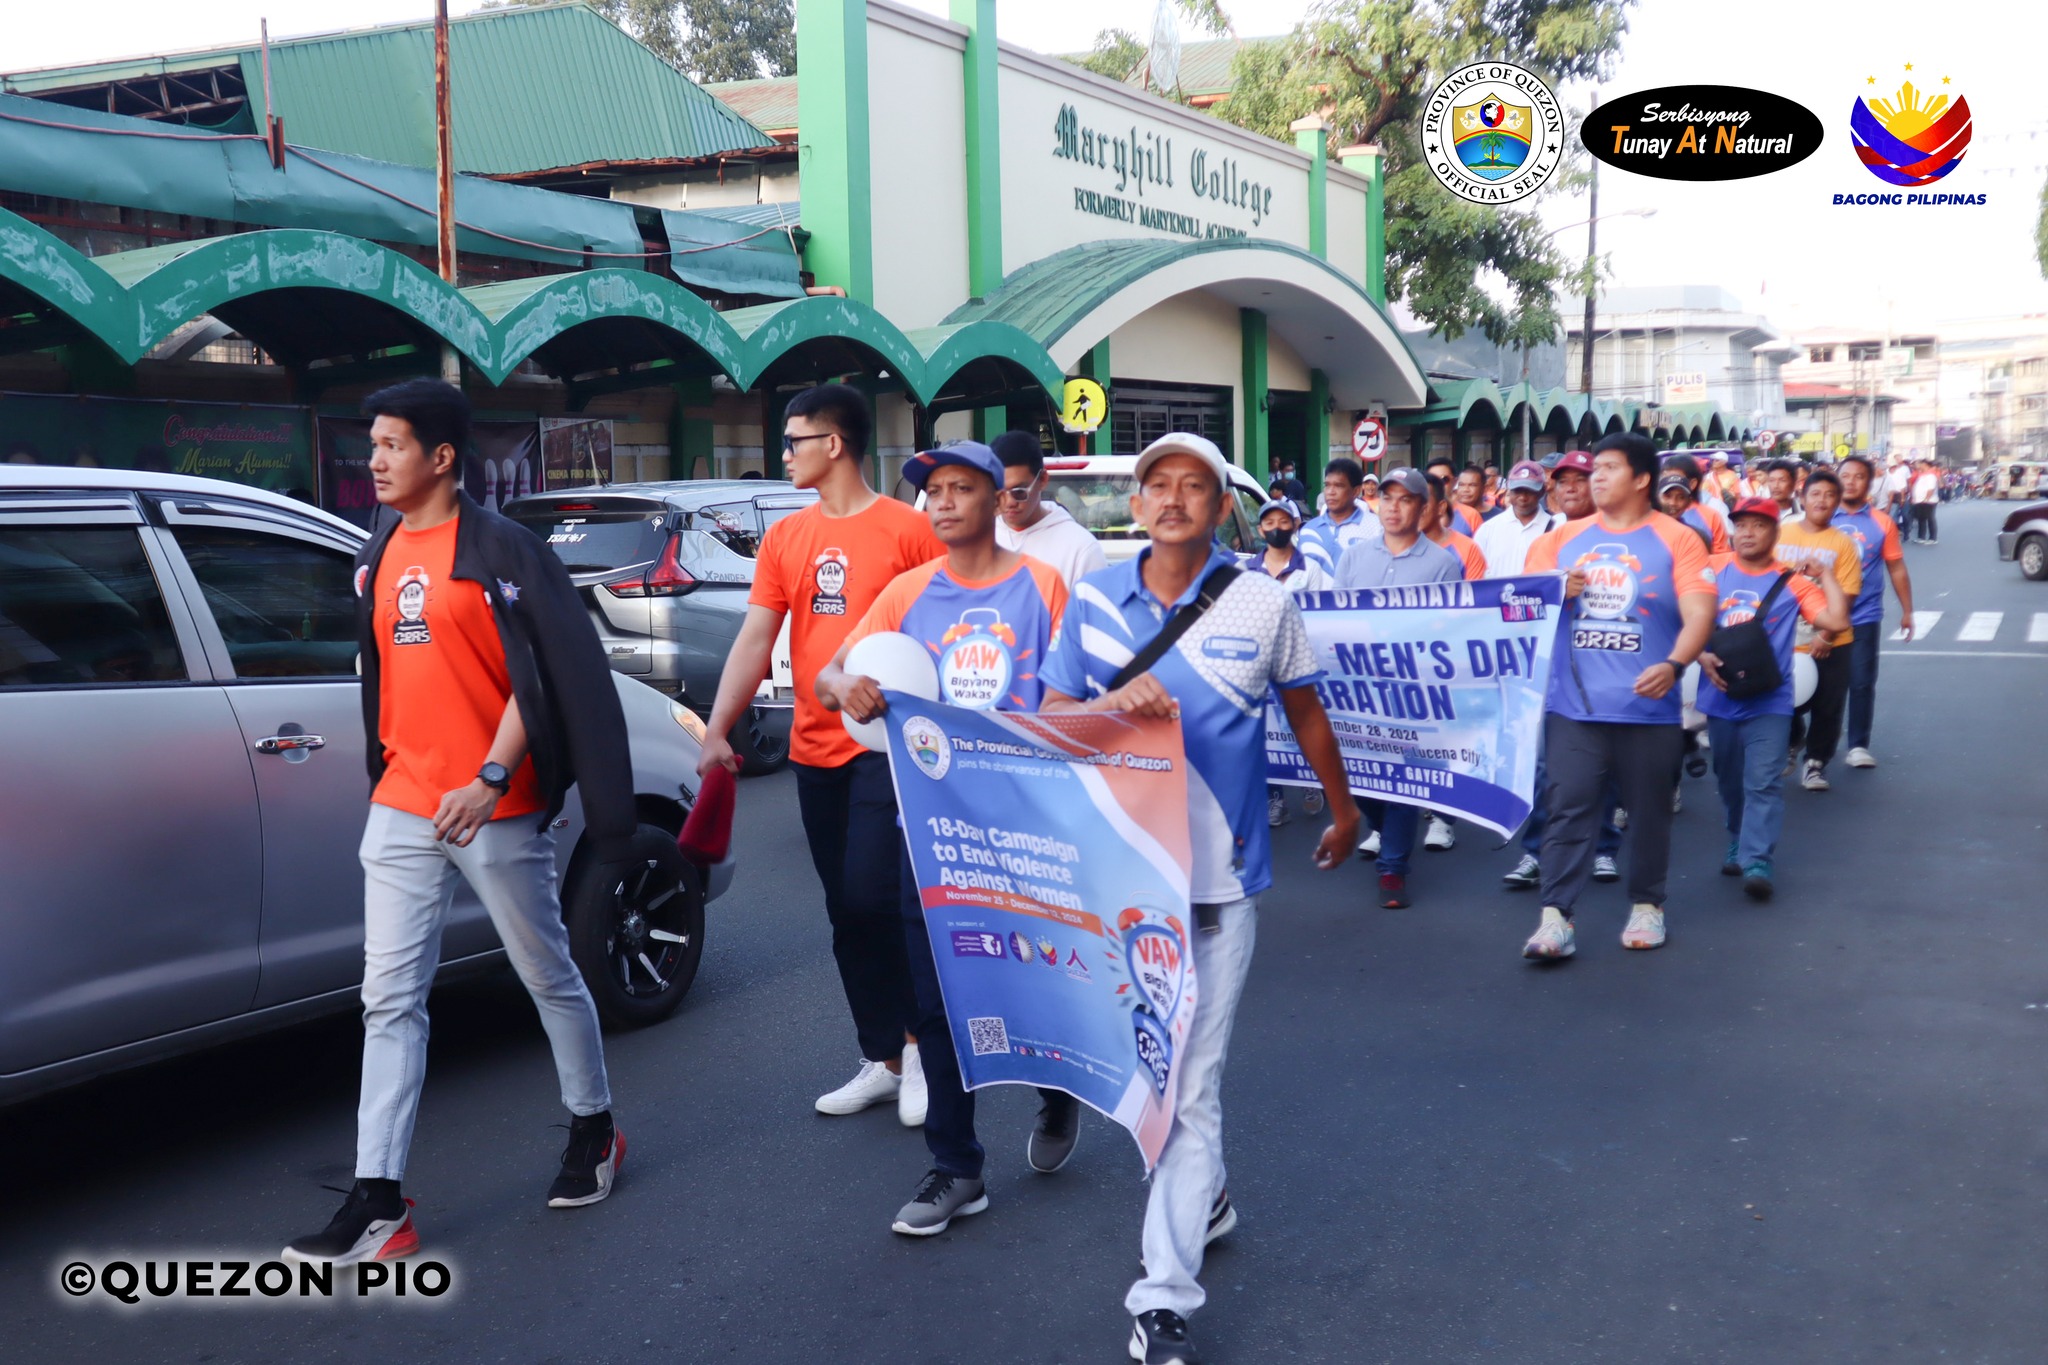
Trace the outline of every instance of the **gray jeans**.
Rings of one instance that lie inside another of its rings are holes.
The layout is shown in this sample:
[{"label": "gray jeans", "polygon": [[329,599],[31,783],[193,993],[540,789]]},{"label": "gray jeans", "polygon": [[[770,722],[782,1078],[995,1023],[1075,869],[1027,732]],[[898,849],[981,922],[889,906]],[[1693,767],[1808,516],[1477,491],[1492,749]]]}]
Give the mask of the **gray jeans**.
[{"label": "gray jeans", "polygon": [[364,1052],[358,1122],[357,1178],[402,1179],[419,1104],[429,1033],[427,998],[439,963],[442,928],[460,875],[472,886],[492,920],[515,970],[534,1000],[553,1051],[564,1105],[577,1115],[599,1114],[611,1105],[595,1006],[571,957],[559,903],[553,835],[537,829],[537,816],[489,821],[464,848],[437,839],[430,819],[373,803],[359,852],[365,875]]}]

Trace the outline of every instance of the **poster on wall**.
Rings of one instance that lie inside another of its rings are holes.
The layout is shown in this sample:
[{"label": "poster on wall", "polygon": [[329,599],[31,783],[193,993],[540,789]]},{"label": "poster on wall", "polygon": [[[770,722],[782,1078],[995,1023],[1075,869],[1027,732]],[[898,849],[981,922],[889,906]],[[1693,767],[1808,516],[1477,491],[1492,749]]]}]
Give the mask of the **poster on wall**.
[{"label": "poster on wall", "polygon": [[227,480],[313,500],[315,480],[306,409],[294,406],[193,403],[84,396],[0,393],[0,462],[167,472]]},{"label": "poster on wall", "polygon": [[542,418],[541,423],[541,454],[546,489],[553,490],[613,482],[613,423],[611,419],[561,418]]},{"label": "poster on wall", "polygon": [[[529,421],[477,421],[472,424],[472,449],[465,463],[464,488],[479,504],[498,511],[509,498],[540,490],[536,424]],[[368,530],[377,504],[369,469],[371,419],[322,415],[316,420],[320,478],[320,506]]]}]

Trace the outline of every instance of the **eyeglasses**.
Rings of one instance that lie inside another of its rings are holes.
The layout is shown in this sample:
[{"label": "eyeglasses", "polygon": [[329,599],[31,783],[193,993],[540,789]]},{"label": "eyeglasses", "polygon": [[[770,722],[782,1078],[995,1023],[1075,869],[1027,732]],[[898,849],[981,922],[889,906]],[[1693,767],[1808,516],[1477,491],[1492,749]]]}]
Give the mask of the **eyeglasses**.
[{"label": "eyeglasses", "polygon": [[1036,483],[1036,479],[1023,485],[1002,487],[999,491],[999,496],[1007,501],[1021,503],[1029,498]]},{"label": "eyeglasses", "polygon": [[799,442],[815,439],[823,439],[836,433],[827,432],[796,435],[784,434],[782,444],[784,451],[792,451]]}]

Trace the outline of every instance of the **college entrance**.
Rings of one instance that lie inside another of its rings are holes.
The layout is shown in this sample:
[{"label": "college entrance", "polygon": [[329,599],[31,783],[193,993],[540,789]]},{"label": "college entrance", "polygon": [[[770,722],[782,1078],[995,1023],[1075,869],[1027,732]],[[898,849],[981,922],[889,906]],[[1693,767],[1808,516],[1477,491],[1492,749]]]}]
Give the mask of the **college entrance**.
[{"label": "college entrance", "polygon": [[1227,458],[1233,458],[1232,423],[1232,392],[1227,388],[1141,380],[1116,380],[1109,395],[1111,453],[1135,454],[1166,433],[1176,431],[1200,435],[1215,443]]}]

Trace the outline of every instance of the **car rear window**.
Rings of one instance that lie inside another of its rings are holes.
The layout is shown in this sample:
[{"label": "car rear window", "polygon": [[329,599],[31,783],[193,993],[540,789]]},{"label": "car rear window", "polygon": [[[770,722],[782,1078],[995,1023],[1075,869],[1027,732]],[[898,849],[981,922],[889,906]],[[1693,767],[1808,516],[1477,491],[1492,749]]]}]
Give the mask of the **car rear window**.
[{"label": "car rear window", "polygon": [[574,509],[542,504],[511,508],[507,514],[547,542],[572,574],[635,566],[654,560],[659,554],[666,536],[659,509]]},{"label": "car rear window", "polygon": [[1137,489],[1134,475],[1083,472],[1067,473],[1052,472],[1048,482],[1048,494],[1097,539],[1145,539],[1145,533],[1132,519],[1129,499]]},{"label": "car rear window", "polygon": [[692,523],[730,551],[746,559],[756,559],[761,540],[773,524],[818,501],[815,493],[808,490],[705,505],[694,512]]}]

